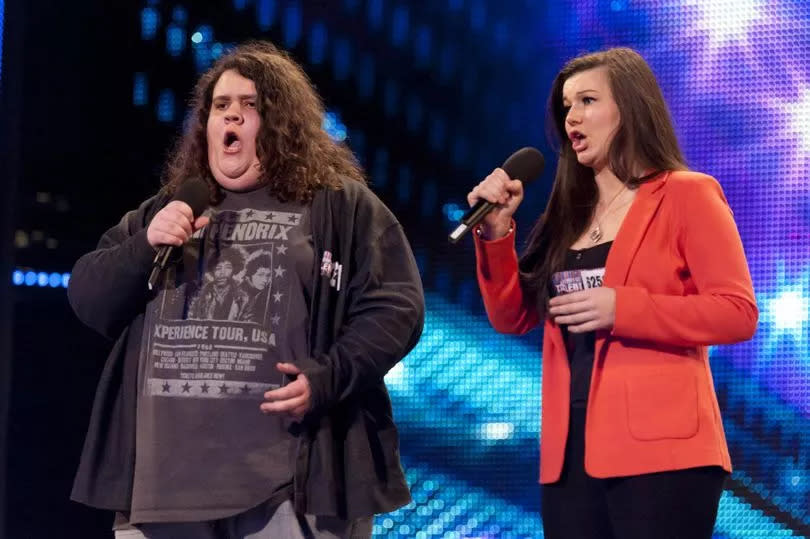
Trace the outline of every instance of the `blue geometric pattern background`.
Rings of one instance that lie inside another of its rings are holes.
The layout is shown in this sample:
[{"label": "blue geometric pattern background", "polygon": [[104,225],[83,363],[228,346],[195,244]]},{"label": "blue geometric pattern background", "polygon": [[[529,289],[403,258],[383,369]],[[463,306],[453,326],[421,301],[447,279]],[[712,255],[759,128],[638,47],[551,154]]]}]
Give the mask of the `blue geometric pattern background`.
[{"label": "blue geometric pattern background", "polygon": [[[439,224],[442,239],[464,208],[466,191],[514,150],[525,145],[539,146],[554,167],[544,134],[544,106],[553,76],[566,60],[578,54],[613,46],[632,46],[647,59],[660,81],[690,167],[716,177],[725,189],[746,249],[761,313],[756,337],[747,343],[711,349],[711,363],[735,470],[722,497],[715,535],[721,538],[800,537],[810,526],[810,179],[810,4],[800,0],[638,0],[533,2],[348,0],[321,3],[292,0],[236,0],[219,8],[245,25],[221,24],[220,15],[189,3],[147,0],[140,7],[140,36],[145,52],[159,46],[166,65],[193,65],[195,76],[235,43],[251,38],[269,38],[290,51],[318,81],[328,81],[332,94],[320,87],[330,111],[324,125],[337,140],[346,140],[366,168],[374,187],[400,218]],[[452,252],[416,226],[411,238],[426,284],[428,311],[423,340],[387,377],[402,441],[402,458],[415,501],[375,520],[375,535],[390,537],[543,537],[537,486],[541,373],[539,333],[519,338],[496,335],[480,310],[469,247]],[[190,85],[149,69],[147,63],[133,73],[132,102],[145,116],[180,128]],[[518,217],[520,237],[545,205],[551,174],[548,170],[538,185],[529,187]],[[380,135],[373,125],[395,126],[401,139]],[[447,164],[439,171],[424,166],[425,159]],[[418,160],[407,155],[412,144],[424,154]],[[14,278],[25,285],[25,274]]]}]

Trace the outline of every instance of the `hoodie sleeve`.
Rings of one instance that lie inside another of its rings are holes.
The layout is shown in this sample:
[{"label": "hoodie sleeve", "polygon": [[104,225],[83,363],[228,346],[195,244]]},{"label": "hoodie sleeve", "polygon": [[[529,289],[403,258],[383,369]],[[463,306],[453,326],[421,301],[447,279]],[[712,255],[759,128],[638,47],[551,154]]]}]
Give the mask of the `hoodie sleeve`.
[{"label": "hoodie sleeve", "polygon": [[105,232],[95,250],[80,257],[73,268],[68,286],[68,299],[78,318],[85,324],[109,339],[115,339],[138,313],[143,311],[150,296],[147,286],[147,280],[156,251],[149,245],[146,237],[147,217],[156,206],[157,196],[146,201],[138,209],[126,213],[119,223]]},{"label": "hoodie sleeve", "polygon": [[[422,331],[425,313],[424,294],[416,262],[401,225],[391,217],[374,239],[358,244],[352,257],[356,266],[345,291],[347,295],[347,308],[336,340],[328,349],[303,369],[310,383],[312,394],[312,412],[322,411],[381,382],[386,373],[416,346]],[[374,229],[373,219],[370,227],[357,226],[364,233]]]}]

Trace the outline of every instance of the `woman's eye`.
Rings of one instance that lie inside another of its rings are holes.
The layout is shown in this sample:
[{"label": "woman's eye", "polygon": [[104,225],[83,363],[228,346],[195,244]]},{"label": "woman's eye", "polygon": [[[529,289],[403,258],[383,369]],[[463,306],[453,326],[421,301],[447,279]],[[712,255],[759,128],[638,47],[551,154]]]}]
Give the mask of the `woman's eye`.
[{"label": "woman's eye", "polygon": [[595,101],[595,99],[591,97],[584,97],[582,101],[583,101],[583,104],[589,104]]}]

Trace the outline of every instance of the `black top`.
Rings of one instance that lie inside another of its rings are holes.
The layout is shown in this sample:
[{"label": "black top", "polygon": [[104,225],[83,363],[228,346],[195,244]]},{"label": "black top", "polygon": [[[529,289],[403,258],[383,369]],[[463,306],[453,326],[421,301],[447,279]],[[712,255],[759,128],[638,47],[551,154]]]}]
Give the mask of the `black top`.
[{"label": "black top", "polygon": [[[606,242],[601,244],[580,250],[569,249],[566,255],[563,271],[555,273],[552,278],[552,296],[601,286],[606,261],[612,242]],[[572,407],[585,407],[587,403],[595,350],[595,332],[579,333],[569,333],[567,325],[562,325],[561,329],[566,347],[571,373],[570,400]]]}]

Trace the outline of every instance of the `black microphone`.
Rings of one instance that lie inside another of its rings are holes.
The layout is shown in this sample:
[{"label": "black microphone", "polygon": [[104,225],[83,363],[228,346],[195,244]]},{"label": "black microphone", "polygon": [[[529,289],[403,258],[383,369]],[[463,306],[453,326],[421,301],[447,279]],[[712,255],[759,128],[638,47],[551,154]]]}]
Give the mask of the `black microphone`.
[{"label": "black microphone", "polygon": [[[524,185],[536,179],[542,173],[544,166],[544,157],[538,150],[532,147],[524,147],[511,155],[501,167],[511,179],[520,179]],[[498,205],[481,198],[461,217],[461,222],[448,238],[451,243],[456,243],[469,230],[479,223],[489,211]]]},{"label": "black microphone", "polygon": [[[171,201],[180,201],[185,203],[191,207],[194,219],[200,215],[209,205],[209,189],[207,184],[202,178],[193,178],[186,181],[180,185]],[[161,245],[158,249],[156,254],[148,281],[148,289],[153,290],[157,282],[159,276],[166,266],[168,260],[174,248],[172,245]]]}]

